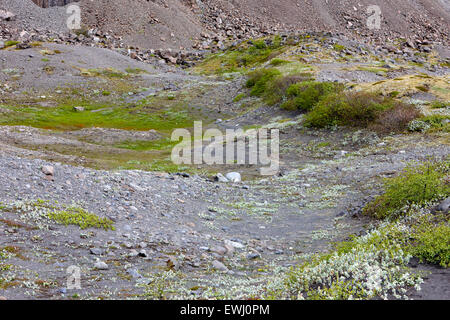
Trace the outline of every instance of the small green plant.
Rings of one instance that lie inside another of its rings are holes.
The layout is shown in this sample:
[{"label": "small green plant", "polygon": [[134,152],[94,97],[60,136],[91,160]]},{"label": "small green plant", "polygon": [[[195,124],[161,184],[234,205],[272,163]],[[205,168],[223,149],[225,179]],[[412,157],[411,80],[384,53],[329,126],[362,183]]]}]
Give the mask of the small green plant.
[{"label": "small green plant", "polygon": [[49,219],[63,225],[73,225],[78,226],[82,229],[93,228],[108,230],[114,230],[114,222],[107,218],[102,218],[83,209],[75,206],[71,206],[63,210],[58,210],[48,213]]},{"label": "small green plant", "polygon": [[233,100],[233,102],[237,103],[238,102],[242,100],[245,96],[245,94],[243,93],[241,93],[237,95]]},{"label": "small green plant", "polygon": [[422,205],[434,200],[450,196],[450,186],[445,178],[450,172],[450,162],[438,163],[429,162],[418,166],[408,166],[399,176],[392,178],[385,179],[385,192],[365,207],[364,213],[380,219],[391,218],[396,218],[408,214],[408,210],[404,208],[415,204]]},{"label": "small green plant", "polygon": [[430,223],[422,223],[414,230],[413,237],[413,244],[410,250],[413,255],[419,258],[421,262],[427,261],[428,262],[438,264],[443,267],[446,268],[450,267],[450,226],[448,221],[443,221],[438,224]]},{"label": "small green plant", "polygon": [[338,52],[341,52],[345,50],[347,48],[343,45],[337,44],[334,44],[333,47],[334,50]]}]

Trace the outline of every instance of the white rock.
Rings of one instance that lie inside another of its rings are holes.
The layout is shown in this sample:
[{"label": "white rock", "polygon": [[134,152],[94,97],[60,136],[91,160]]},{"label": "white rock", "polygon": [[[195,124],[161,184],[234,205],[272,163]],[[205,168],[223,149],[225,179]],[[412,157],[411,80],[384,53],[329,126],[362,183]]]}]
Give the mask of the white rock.
[{"label": "white rock", "polygon": [[216,180],[219,182],[229,182],[229,180],[220,173],[219,172],[216,176]]},{"label": "white rock", "polygon": [[54,167],[52,166],[43,166],[42,168],[42,172],[47,175],[53,176],[54,174]]},{"label": "white rock", "polygon": [[240,173],[234,172],[229,172],[231,173],[227,173],[225,177],[232,182],[236,183],[237,182],[241,182],[242,180]]}]

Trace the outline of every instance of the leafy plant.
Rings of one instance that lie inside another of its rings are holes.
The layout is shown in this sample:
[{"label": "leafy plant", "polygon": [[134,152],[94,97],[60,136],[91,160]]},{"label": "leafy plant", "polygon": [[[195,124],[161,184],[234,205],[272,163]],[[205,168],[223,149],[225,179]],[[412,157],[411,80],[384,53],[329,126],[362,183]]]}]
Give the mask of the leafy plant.
[{"label": "leafy plant", "polygon": [[402,210],[405,206],[409,206],[413,204],[421,205],[433,200],[439,199],[450,195],[450,186],[444,177],[449,174],[450,166],[449,162],[439,163],[430,162],[422,165],[407,167],[399,176],[385,180],[385,192],[364,208],[364,213],[368,214],[380,219],[389,218],[397,218],[408,213],[408,211]]}]

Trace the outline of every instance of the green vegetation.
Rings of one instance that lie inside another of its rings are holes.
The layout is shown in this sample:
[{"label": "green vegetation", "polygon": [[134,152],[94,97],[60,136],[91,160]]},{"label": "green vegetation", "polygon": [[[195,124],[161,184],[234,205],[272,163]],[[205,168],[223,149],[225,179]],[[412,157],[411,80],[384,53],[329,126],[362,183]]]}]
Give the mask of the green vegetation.
[{"label": "green vegetation", "polygon": [[251,88],[250,95],[261,97],[264,101],[270,105],[276,104],[286,100],[286,92],[288,88],[298,83],[311,80],[311,74],[307,73],[302,73],[284,76],[278,69],[272,68],[268,68],[266,69],[259,69],[249,74],[249,78],[246,84],[247,88]]},{"label": "green vegetation", "polygon": [[434,109],[438,109],[450,107],[450,103],[448,100],[447,102],[436,100],[431,103],[431,108]]},{"label": "green vegetation", "polygon": [[[194,121],[185,110],[181,110],[181,106],[165,107],[158,109],[156,105],[149,109],[148,107],[152,102],[156,102],[156,98],[141,105],[129,105],[119,106],[83,100],[74,101],[72,100],[63,101],[59,106],[51,109],[38,106],[1,106],[13,111],[4,115],[0,120],[0,125],[25,125],[38,128],[62,130],[73,130],[92,127],[113,128],[129,130],[148,130],[152,129],[165,131],[169,131],[173,128],[190,127]],[[82,106],[85,111],[80,112],[73,109],[77,106]]]},{"label": "green vegetation", "polygon": [[156,150],[171,149],[171,148],[179,143],[178,141],[172,141],[168,138],[164,138],[162,139],[150,141],[143,141],[139,140],[135,141],[130,141],[122,142],[118,144],[115,145],[115,147],[120,148],[139,151]]},{"label": "green vegetation", "polygon": [[443,267],[446,268],[450,267],[450,228],[449,221],[441,218],[442,222],[434,223],[429,218],[424,220],[424,222],[417,226],[412,234],[413,244],[409,251],[415,256],[419,258],[421,262],[427,261],[431,263],[438,264]]},{"label": "green vegetation", "polygon": [[428,202],[450,196],[450,186],[445,178],[450,172],[450,162],[438,163],[429,162],[419,166],[408,166],[398,177],[390,178],[385,180],[385,190],[384,194],[378,197],[364,209],[364,213],[380,219],[389,218],[396,218],[408,214],[408,208],[412,205],[423,205]]},{"label": "green vegetation", "polygon": [[341,52],[345,50],[346,48],[345,46],[337,44],[334,44],[333,47],[334,50],[338,52]]},{"label": "green vegetation", "polygon": [[277,77],[281,75],[281,72],[276,69],[272,68],[266,69],[260,69],[249,74],[249,78],[246,83],[247,88],[251,88],[250,95],[255,96],[261,96],[265,93],[267,96],[267,91],[270,83]]},{"label": "green vegetation", "polygon": [[75,206],[69,206],[65,210],[49,212],[48,214],[48,218],[60,224],[65,225],[74,225],[80,227],[80,229],[94,228],[108,230],[114,230],[114,222],[107,218],[102,218],[94,214],[90,213],[83,209]]},{"label": "green vegetation", "polygon": [[233,72],[244,72],[248,69],[273,59],[284,51],[284,49],[281,45],[281,38],[277,36],[272,38],[247,41],[235,48],[216,54],[210,56],[205,61],[195,68],[199,72],[205,74],[221,74]]},{"label": "green vegetation", "polygon": [[19,45],[19,41],[18,41],[8,40],[10,41],[5,41],[4,45],[5,47],[5,48],[17,45],[18,43]]},{"label": "green vegetation", "polygon": [[338,93],[344,90],[344,85],[331,82],[322,82],[306,81],[291,85],[287,90],[287,96],[288,100],[284,103],[283,103],[281,107],[288,110],[296,110],[309,111],[318,103],[323,99],[332,93]]},{"label": "green vegetation", "polygon": [[286,64],[291,63],[290,61],[284,60],[277,58],[275,58],[270,61],[270,65],[274,66],[278,66]]},{"label": "green vegetation", "polygon": [[70,205],[66,205],[60,204],[56,201],[52,202],[46,200],[38,199],[37,200],[17,201],[6,206],[2,210],[6,212],[16,213],[23,223],[35,223],[37,227],[43,229],[48,228],[49,222],[53,221],[53,222],[64,225],[74,225],[80,227],[80,229],[94,228],[108,230],[115,230],[114,226],[114,222],[107,218],[102,218],[74,204]]},{"label": "green vegetation", "polygon": [[246,95],[243,93],[241,93],[237,95],[233,100],[233,102],[237,103],[238,102],[242,100]]},{"label": "green vegetation", "polygon": [[393,132],[405,130],[410,122],[420,116],[420,112],[412,105],[405,104],[391,98],[387,98],[377,94],[362,92],[345,92],[337,94],[332,94],[317,103],[305,117],[305,122],[306,126],[321,128],[338,125],[341,126],[364,127],[369,127],[377,131],[386,132]]}]

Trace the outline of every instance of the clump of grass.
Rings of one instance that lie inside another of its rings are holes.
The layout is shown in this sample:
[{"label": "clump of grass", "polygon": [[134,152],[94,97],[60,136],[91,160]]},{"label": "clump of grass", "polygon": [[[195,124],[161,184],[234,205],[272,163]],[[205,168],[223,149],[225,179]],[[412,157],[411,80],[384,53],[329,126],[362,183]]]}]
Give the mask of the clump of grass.
[{"label": "clump of grass", "polygon": [[283,103],[281,107],[288,110],[297,110],[308,111],[312,109],[316,104],[326,97],[332,93],[336,93],[341,92],[345,87],[341,84],[330,82],[324,82],[306,81],[291,85],[287,90],[287,101]]},{"label": "clump of grass", "polygon": [[446,178],[450,172],[450,162],[439,163],[431,162],[417,166],[409,166],[397,177],[386,179],[384,183],[385,192],[364,208],[363,212],[379,219],[383,219],[387,218],[394,219],[408,214],[407,208],[413,205],[422,205],[434,200],[450,196],[450,186]]},{"label": "clump of grass", "polygon": [[420,116],[420,113],[414,106],[405,104],[391,98],[387,98],[374,93],[362,92],[346,92],[332,94],[317,103],[305,117],[305,126],[321,128],[333,126],[369,127],[377,131],[400,131],[405,129],[410,121]]},{"label": "clump of grass", "polygon": [[74,225],[80,227],[80,229],[94,228],[108,230],[114,230],[114,222],[107,218],[102,218],[83,209],[79,207],[71,206],[64,210],[59,211],[48,212],[48,218],[60,224],[65,225]]}]

